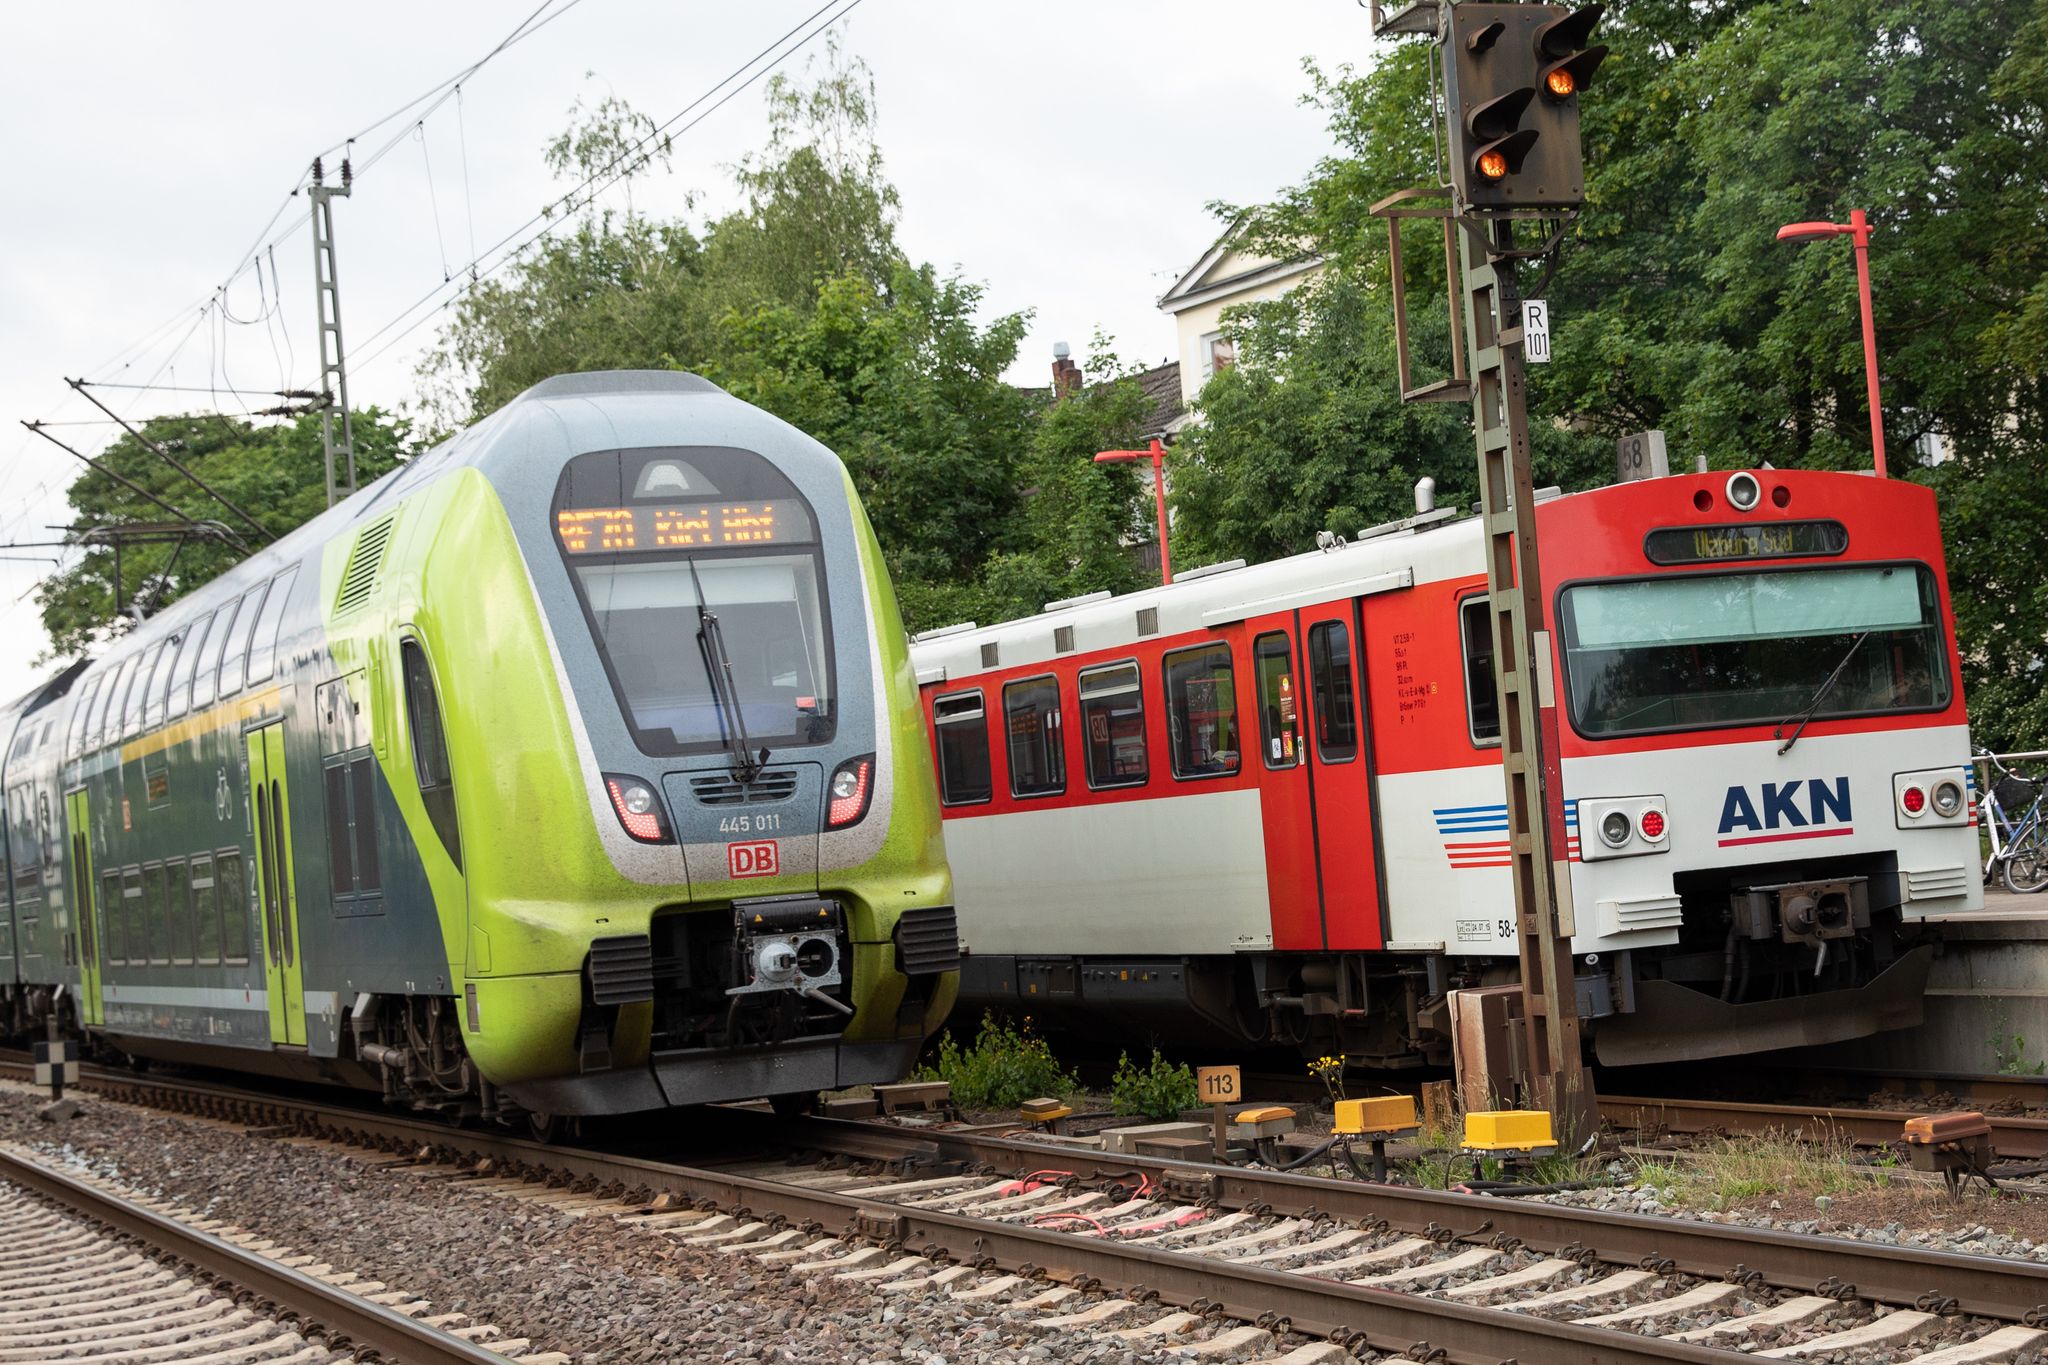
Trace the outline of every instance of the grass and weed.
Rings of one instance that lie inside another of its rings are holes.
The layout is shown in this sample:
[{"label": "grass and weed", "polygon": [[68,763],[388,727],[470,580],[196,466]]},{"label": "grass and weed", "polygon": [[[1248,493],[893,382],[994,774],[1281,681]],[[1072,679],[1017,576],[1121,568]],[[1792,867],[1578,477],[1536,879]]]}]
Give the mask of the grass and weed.
[{"label": "grass and weed", "polygon": [[1801,1140],[1778,1133],[1720,1138],[1689,1150],[1681,1160],[1637,1160],[1633,1173],[1634,1184],[1655,1192],[1660,1202],[1669,1206],[1718,1211],[1761,1198],[1840,1196],[1869,1188],[1869,1182],[1859,1171],[1853,1146],[1844,1139]]},{"label": "grass and weed", "polygon": [[1173,1120],[1199,1103],[1195,1074],[1187,1065],[1167,1062],[1155,1046],[1148,1064],[1141,1066],[1133,1062],[1127,1053],[1121,1054],[1111,1082],[1111,1108],[1116,1114],[1142,1116],[1161,1121]]},{"label": "grass and weed", "polygon": [[1032,1032],[1028,1015],[1016,1026],[985,1013],[973,1043],[963,1048],[948,1029],[935,1046],[935,1062],[919,1069],[919,1080],[942,1080],[950,1084],[954,1103],[968,1109],[1012,1109],[1029,1098],[1069,1096],[1080,1088],[1077,1078],[1062,1068],[1046,1040]]}]

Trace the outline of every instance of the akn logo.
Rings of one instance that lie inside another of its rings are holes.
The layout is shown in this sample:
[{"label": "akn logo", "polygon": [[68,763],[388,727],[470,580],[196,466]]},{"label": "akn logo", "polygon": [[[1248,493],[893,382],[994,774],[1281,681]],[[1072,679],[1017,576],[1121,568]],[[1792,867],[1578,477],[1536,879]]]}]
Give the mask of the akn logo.
[{"label": "akn logo", "polygon": [[1849,780],[1845,776],[1829,780],[1816,779],[1759,785],[1755,798],[1746,786],[1728,787],[1719,823],[1719,846],[1726,847],[1853,834]]},{"label": "akn logo", "polygon": [[733,878],[772,876],[779,872],[778,845],[772,840],[728,844],[729,875]]}]

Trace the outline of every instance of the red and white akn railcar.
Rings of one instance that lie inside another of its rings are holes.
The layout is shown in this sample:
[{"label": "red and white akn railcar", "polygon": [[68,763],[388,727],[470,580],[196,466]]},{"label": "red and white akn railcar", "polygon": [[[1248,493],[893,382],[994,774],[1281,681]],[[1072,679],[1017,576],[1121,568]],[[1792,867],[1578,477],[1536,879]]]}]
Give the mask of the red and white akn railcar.
[{"label": "red and white akn railcar", "polygon": [[[962,1005],[1026,1007],[1044,1024],[1162,1039],[1290,1043],[1383,1065],[1446,1059],[1449,989],[1514,980],[1516,945],[1479,520],[1443,509],[1281,562],[1195,571],[1169,587],[1055,604],[1038,617],[921,635],[912,649],[939,767],[964,950]],[[1916,484],[1843,473],[1774,470],[1661,478],[1543,500],[1538,511],[1551,676],[1558,712],[1580,1007],[1602,1060],[1620,1063],[1720,1055],[1853,1037],[1917,1021],[1932,948],[1917,920],[1981,906],[1964,705],[1934,497]]]}]

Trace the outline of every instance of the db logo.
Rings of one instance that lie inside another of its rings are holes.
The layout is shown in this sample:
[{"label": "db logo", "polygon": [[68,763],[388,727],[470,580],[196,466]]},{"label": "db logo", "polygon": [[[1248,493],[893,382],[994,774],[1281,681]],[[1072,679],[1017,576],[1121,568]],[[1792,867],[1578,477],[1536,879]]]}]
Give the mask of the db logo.
[{"label": "db logo", "polygon": [[772,876],[779,872],[778,844],[772,840],[728,844],[729,875],[733,878]]}]

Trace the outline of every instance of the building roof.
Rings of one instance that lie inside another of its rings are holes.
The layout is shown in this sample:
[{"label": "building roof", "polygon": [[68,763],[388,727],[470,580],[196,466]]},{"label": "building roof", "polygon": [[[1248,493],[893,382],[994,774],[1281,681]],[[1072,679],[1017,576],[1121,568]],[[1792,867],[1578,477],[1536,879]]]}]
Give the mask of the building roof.
[{"label": "building roof", "polygon": [[1180,362],[1172,361],[1134,375],[1150,403],[1142,435],[1147,438],[1163,435],[1178,429],[1176,420],[1183,415],[1184,407],[1181,393]]}]

